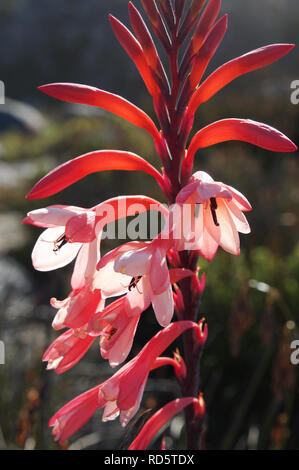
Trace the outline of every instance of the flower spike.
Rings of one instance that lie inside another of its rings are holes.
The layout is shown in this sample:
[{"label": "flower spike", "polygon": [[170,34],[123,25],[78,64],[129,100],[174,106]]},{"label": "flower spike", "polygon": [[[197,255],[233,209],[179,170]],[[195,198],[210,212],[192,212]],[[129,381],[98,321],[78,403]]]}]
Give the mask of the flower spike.
[{"label": "flower spike", "polygon": [[[68,83],[52,83],[38,88],[45,93],[64,101],[96,106],[114,114],[145,130],[151,135],[163,166],[160,172],[144,159],[131,152],[112,150],[93,151],[68,161],[51,171],[34,186],[27,196],[31,200],[54,195],[91,173],[110,170],[142,171],[154,177],[167,199],[168,206],[146,196],[122,196],[109,199],[90,208],[62,205],[55,205],[29,212],[23,222],[44,228],[32,252],[33,267],[41,271],[54,270],[65,266],[76,258],[69,296],[63,300],[51,299],[50,304],[58,310],[52,323],[54,330],[69,328],[49,346],[43,358],[56,373],[63,373],[77,363],[98,337],[102,357],[114,368],[123,363],[130,353],[141,315],[151,306],[161,329],[134,357],[103,383],[77,397],[60,409],[50,421],[55,439],[61,442],[69,438],[99,409],[104,409],[102,421],[114,420],[119,415],[121,425],[125,427],[139,409],[149,373],[162,366],[171,364],[183,397],[167,404],[152,416],[128,449],[146,449],[158,430],[178,412],[185,408],[187,449],[199,449],[206,403],[201,392],[198,396],[200,360],[208,336],[208,328],[204,318],[197,323],[199,306],[206,282],[204,273],[199,280],[199,256],[212,261],[219,247],[233,255],[240,255],[239,233],[250,234],[250,227],[244,213],[251,210],[251,204],[241,192],[201,171],[192,174],[194,156],[199,149],[231,140],[245,141],[271,151],[288,152],[297,150],[296,145],[282,133],[267,125],[247,119],[222,119],[199,130],[187,145],[198,107],[239,76],[270,64],[287,54],[294,46],[290,44],[276,44],[263,47],[229,61],[217,69],[202,82],[203,77],[226,32],[227,14],[216,21],[221,8],[221,0],[141,0],[151,28],[130,0],[128,7],[132,32],[118,20],[110,15],[111,26],[119,42],[134,63],[152,98],[160,129],[146,113],[122,97],[90,86]],[[163,218],[161,231],[146,241],[135,240],[138,220],[133,221],[134,232],[127,230],[131,240],[101,256],[101,245],[106,226],[120,219],[147,212],[158,211],[157,226]],[[178,350],[172,358],[160,356],[182,333],[184,337],[182,357]],[[154,34],[166,52],[167,68],[159,55]]]}]

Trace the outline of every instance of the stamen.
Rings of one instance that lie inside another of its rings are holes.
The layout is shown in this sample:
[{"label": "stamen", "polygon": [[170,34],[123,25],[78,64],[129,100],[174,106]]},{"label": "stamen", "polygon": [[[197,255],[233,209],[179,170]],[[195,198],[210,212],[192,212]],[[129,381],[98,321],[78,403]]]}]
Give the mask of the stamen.
[{"label": "stamen", "polygon": [[68,243],[68,241],[65,235],[66,234],[62,234],[58,239],[54,241],[54,246],[53,250],[54,252],[58,252],[64,245]]},{"label": "stamen", "polygon": [[114,336],[117,331],[117,328],[113,327],[111,327],[111,328],[106,334],[106,339],[109,341],[112,337],[113,336]]},{"label": "stamen", "polygon": [[215,226],[219,226],[219,223],[218,223],[216,211],[218,207],[217,204],[217,202],[215,198],[211,198],[210,201],[210,207],[213,220]]},{"label": "stamen", "polygon": [[128,288],[129,292],[130,290],[131,292],[132,288],[136,288],[139,281],[141,280],[142,276],[137,276],[132,278]]}]

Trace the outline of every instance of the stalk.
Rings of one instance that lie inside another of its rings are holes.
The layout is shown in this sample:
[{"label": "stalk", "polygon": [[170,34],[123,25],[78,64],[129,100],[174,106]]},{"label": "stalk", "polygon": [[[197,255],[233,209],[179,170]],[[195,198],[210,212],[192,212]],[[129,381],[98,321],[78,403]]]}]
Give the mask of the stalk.
[{"label": "stalk", "polygon": [[[172,46],[168,53],[171,77],[171,91],[167,105],[170,119],[170,127],[165,139],[171,155],[172,159],[168,167],[165,172],[171,183],[171,191],[168,203],[173,204],[178,193],[182,187],[181,177],[180,179],[181,161],[184,155],[185,148],[189,133],[182,129],[182,120],[183,116],[177,109],[177,104],[183,82],[179,75],[178,60],[181,42],[178,38],[179,34],[179,26],[180,18],[176,15],[176,21],[171,32],[171,40]],[[183,335],[183,356],[186,364],[187,372],[185,379],[180,382],[182,397],[198,397],[199,393],[200,375],[200,360],[202,352],[202,347],[197,344],[192,332],[186,331]],[[184,309],[181,320],[186,320],[197,321],[200,298],[200,293],[194,290],[192,278],[187,278],[179,283],[183,297],[184,305]],[[187,448],[189,450],[195,450],[200,448],[200,439],[203,425],[202,418],[195,418],[194,409],[190,406],[185,409],[185,417]],[[180,267],[190,269],[197,273],[198,254],[194,256],[193,252],[185,251],[180,254]]]}]

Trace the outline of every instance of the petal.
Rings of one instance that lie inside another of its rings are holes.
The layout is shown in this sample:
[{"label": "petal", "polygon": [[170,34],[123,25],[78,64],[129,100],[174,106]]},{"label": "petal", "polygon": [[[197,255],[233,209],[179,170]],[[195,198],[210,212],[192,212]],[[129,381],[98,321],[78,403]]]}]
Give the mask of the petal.
[{"label": "petal", "polygon": [[73,243],[73,242],[86,243],[91,242],[95,237],[95,226],[96,216],[94,211],[87,211],[76,215],[72,217],[67,221],[65,229],[65,233],[68,240]]},{"label": "petal", "polygon": [[125,427],[128,423],[134,416],[138,410],[143,396],[144,389],[146,384],[146,379],[142,385],[141,385],[137,399],[134,405],[130,408],[125,410],[121,410],[120,415],[120,422],[122,427]]},{"label": "petal", "polygon": [[225,202],[226,206],[227,207],[229,211],[236,228],[238,232],[246,234],[250,233],[251,231],[250,227],[246,218],[242,212],[236,205],[233,201],[227,201],[229,202]]},{"label": "petal", "polygon": [[237,231],[233,220],[226,206],[225,202],[221,200],[217,200],[218,205],[217,214],[218,221],[220,226],[221,234],[220,240],[219,244],[224,250],[232,254],[236,255],[240,255],[240,245],[239,236]]},{"label": "petal", "polygon": [[204,182],[198,185],[195,197],[197,203],[201,203],[201,204],[207,201],[211,198],[216,196],[221,190],[221,184],[215,182],[211,183],[208,183]]},{"label": "petal", "polygon": [[132,277],[125,274],[120,273],[114,270],[114,261],[112,260],[102,268],[101,268],[95,273],[93,281],[93,289],[101,289],[103,298],[107,298],[114,297],[124,294],[128,292],[128,288],[131,281]]},{"label": "petal", "polygon": [[98,386],[80,395],[68,403],[52,416],[49,422],[49,426],[55,426],[52,432],[55,436],[55,440],[63,442],[78,430],[95,412],[98,407],[98,391],[99,387]]},{"label": "petal", "polygon": [[127,251],[119,256],[115,261],[114,268],[117,271],[130,276],[133,277],[146,274],[149,272],[153,251],[151,246],[147,246],[137,250],[131,250]]},{"label": "petal", "polygon": [[135,288],[131,289],[127,294],[125,303],[126,309],[126,314],[129,316],[134,316],[139,315],[149,307],[151,302],[151,297],[152,293],[149,280],[149,276],[145,275],[137,284]]},{"label": "petal", "polygon": [[[95,240],[91,243],[83,244],[75,263],[74,269],[71,280],[71,285],[73,290],[79,289],[83,287],[87,282],[91,281],[97,271],[96,272],[96,267],[98,262],[99,254],[99,240]],[[99,287],[93,287],[97,289]]]},{"label": "petal", "polygon": [[35,245],[32,254],[32,260],[34,268],[39,271],[51,271],[65,266],[73,261],[82,245],[81,243],[66,243],[59,250],[54,251],[55,247],[54,244],[64,233],[65,227],[56,227],[54,228],[49,228],[42,232]]},{"label": "petal", "polygon": [[69,219],[75,215],[85,211],[85,209],[73,206],[54,205],[48,207],[39,209],[29,212],[23,222],[37,226],[47,228],[58,226],[65,226]]},{"label": "petal", "polygon": [[117,366],[125,361],[131,350],[134,338],[140,317],[137,315],[126,320],[125,327],[115,333],[112,337],[112,339],[105,344],[105,351],[103,350],[101,342],[101,347],[102,357],[109,360],[110,365],[112,368]]},{"label": "petal", "polygon": [[176,198],[176,203],[181,204],[189,202],[189,199],[196,190],[199,184],[199,182],[197,181],[193,181],[182,188],[178,194]]},{"label": "petal", "polygon": [[[203,223],[202,236],[199,242],[199,250],[203,257],[210,262],[215,256],[219,245],[220,239],[220,229],[215,225],[211,215],[211,212],[209,208],[204,208],[202,205],[199,212],[199,216],[203,217]],[[218,216],[218,210],[217,213]]]},{"label": "petal", "polygon": [[171,285],[169,285],[168,289],[162,293],[158,295],[153,294],[152,299],[152,305],[158,322],[161,326],[165,327],[169,325],[173,316],[174,310],[174,306],[172,290]]},{"label": "petal", "polygon": [[224,185],[230,192],[233,196],[233,202],[238,206],[240,210],[244,211],[248,211],[252,210],[251,204],[249,202],[244,195],[234,188],[228,185]]},{"label": "petal", "polygon": [[151,287],[153,291],[156,295],[160,294],[167,289],[170,283],[169,273],[166,259],[166,255],[165,250],[163,250],[157,246],[154,250],[151,260],[150,271],[150,279]]},{"label": "petal", "polygon": [[104,422],[111,421],[115,419],[119,416],[120,410],[118,409],[116,401],[108,401],[105,406],[102,418],[103,423]]}]

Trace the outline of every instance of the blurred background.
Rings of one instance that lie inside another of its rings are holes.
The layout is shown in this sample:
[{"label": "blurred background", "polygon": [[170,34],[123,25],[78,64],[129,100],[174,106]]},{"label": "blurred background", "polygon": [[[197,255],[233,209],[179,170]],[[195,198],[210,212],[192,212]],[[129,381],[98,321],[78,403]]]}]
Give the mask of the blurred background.
[{"label": "blurred background", "polygon": [[[6,364],[0,366],[0,449],[58,449],[47,426],[48,420],[57,409],[75,396],[109,377],[112,369],[101,358],[96,343],[79,364],[62,376],[46,371],[41,359],[43,352],[56,336],[50,327],[55,311],[49,305],[50,297],[64,298],[68,295],[71,268],[41,274],[32,269],[30,255],[40,229],[21,225],[22,219],[29,210],[57,203],[91,206],[117,194],[146,194],[159,199],[161,195],[148,175],[114,172],[92,175],[50,199],[39,201],[27,201],[25,195],[34,183],[56,165],[88,151],[107,148],[130,150],[142,156],[159,168],[159,162],[150,137],[143,131],[101,110],[59,102],[39,93],[36,86],[54,81],[85,83],[122,95],[153,115],[150,99],[134,67],[115,39],[107,18],[109,11],[128,24],[127,1],[120,0],[2,0],[0,7],[0,77],[6,88],[6,103],[0,105],[0,338],[6,346]],[[212,263],[201,262],[200,267],[208,279],[201,306],[201,315],[206,317],[209,328],[209,339],[202,359],[201,384],[207,404],[207,414],[202,447],[209,449],[299,449],[299,418],[298,367],[290,364],[290,342],[299,337],[299,246],[297,237],[299,221],[299,173],[298,154],[283,154],[267,152],[245,143],[231,142],[204,149],[197,155],[196,167],[237,188],[248,197],[254,209],[248,216],[252,229],[252,235],[241,236],[242,253],[239,258],[220,251]],[[291,82],[299,79],[299,51],[295,49],[278,63],[238,79],[201,107],[197,115],[195,130],[213,121],[227,117],[243,117],[265,122],[284,132],[299,145],[299,105],[290,104]],[[229,13],[229,29],[209,68],[208,73],[224,62],[253,49],[272,43],[299,43],[299,0],[223,0],[223,13]],[[117,422],[102,423],[98,412],[63,448],[116,449],[127,445],[139,424],[125,432]],[[179,391],[169,369],[153,372],[148,382],[142,405],[143,409],[156,409],[178,396]],[[150,309],[143,315],[131,354],[136,353],[159,328]],[[183,416],[177,416],[166,431],[168,449],[184,448]],[[110,248],[109,242],[104,242],[104,252]],[[159,449],[161,437],[152,446]]]}]

